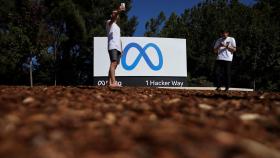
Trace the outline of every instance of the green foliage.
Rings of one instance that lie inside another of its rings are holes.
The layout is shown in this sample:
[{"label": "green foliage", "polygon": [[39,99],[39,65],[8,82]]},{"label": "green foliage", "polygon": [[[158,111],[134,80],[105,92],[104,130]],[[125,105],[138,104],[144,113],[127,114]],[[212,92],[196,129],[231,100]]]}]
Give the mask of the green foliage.
[{"label": "green foliage", "polygon": [[23,58],[29,55],[30,49],[32,45],[28,37],[24,34],[22,29],[18,27],[9,27],[9,31],[10,32],[0,33],[0,43],[1,47],[0,54],[0,66],[1,64],[0,73],[0,77],[1,75],[0,82],[2,83],[6,81],[10,81],[8,82],[12,84],[19,83],[22,79],[22,75],[24,75],[21,68],[23,61],[24,63]]},{"label": "green foliage", "polygon": [[[116,9],[121,2],[125,2],[127,7],[127,11],[121,14],[121,27],[123,36],[132,36],[138,23],[136,17],[128,18],[127,13],[131,7],[131,0],[82,0],[84,1],[76,0],[1,0],[0,4],[0,43],[1,47],[0,58],[0,76],[1,74],[0,84],[28,84],[28,73],[22,69],[22,64],[27,64],[29,56],[36,56],[40,64],[39,68],[34,71],[34,78],[35,84],[54,84],[55,77],[58,84],[91,84],[92,74],[92,40],[94,36],[106,36],[105,23],[109,18],[112,10]],[[48,52],[49,47],[53,49],[53,52]]]},{"label": "green foliage", "polygon": [[164,22],[166,18],[164,13],[163,12],[159,12],[161,13],[157,16],[159,17],[153,18],[152,18],[146,23],[145,27],[147,31],[146,30],[145,36],[150,37],[158,36],[159,34],[160,28],[163,23]]},{"label": "green foliage", "polygon": [[[122,2],[126,2],[127,10],[121,16],[121,20],[122,36],[132,36],[138,23],[137,17],[128,18],[127,14],[131,7],[132,0],[13,0],[0,0],[0,44],[1,48],[0,53],[0,84],[28,84],[28,72],[25,72],[22,65],[27,63],[30,56],[36,56],[40,65],[34,72],[35,84],[53,84],[55,76],[59,84],[91,84],[92,74],[92,38],[95,36],[106,36],[105,23],[110,17],[111,11],[115,9]],[[280,90],[280,29],[279,12],[280,4],[280,0],[257,0],[253,6],[248,6],[244,5],[237,0],[206,0],[191,9],[187,9],[180,15],[173,13],[167,18],[162,11],[157,17],[149,19],[146,25],[146,31],[145,36],[158,37],[186,38],[188,51],[188,67],[190,84],[207,86],[212,85],[212,72],[216,56],[212,49],[215,41],[219,36],[220,29],[226,28],[231,31],[231,36],[236,38],[238,51],[235,53],[232,71],[232,83],[234,87],[246,87],[255,88],[261,90]],[[48,48],[53,48],[53,52],[48,52]]]},{"label": "green foliage", "polygon": [[201,78],[212,81],[213,75],[212,71],[214,66],[216,56],[213,52],[213,47],[215,40],[219,38],[220,31],[225,28],[229,30],[231,34],[237,41],[237,51],[235,54],[232,69],[232,86],[237,87],[243,87],[254,88],[254,83],[256,89],[265,90],[280,90],[280,83],[279,85],[280,73],[279,69],[280,65],[280,47],[279,2],[278,0],[258,0],[256,4],[252,7],[244,5],[237,0],[207,0],[190,9],[186,9],[184,13],[179,16],[173,12],[168,19],[156,24],[151,27],[151,22],[159,18],[153,18],[147,23],[146,34],[151,34],[151,28],[159,29],[163,22],[163,27],[153,36],[177,38],[186,38],[187,42],[188,70],[192,77],[188,79],[192,83],[198,83],[197,86],[202,86],[195,80],[202,80]]},{"label": "green foliage", "polygon": [[203,76],[198,77],[196,78],[192,77],[189,75],[187,79],[188,85],[188,86],[193,87],[198,87],[196,86],[205,87],[212,87],[214,86],[213,83],[208,80],[207,77]]}]

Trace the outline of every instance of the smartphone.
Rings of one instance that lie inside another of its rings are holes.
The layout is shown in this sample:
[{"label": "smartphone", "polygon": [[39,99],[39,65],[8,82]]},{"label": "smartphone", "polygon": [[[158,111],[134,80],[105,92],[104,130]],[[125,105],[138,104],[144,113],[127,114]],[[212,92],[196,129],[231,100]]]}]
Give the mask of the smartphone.
[{"label": "smartphone", "polygon": [[121,8],[120,6],[121,10],[123,10],[124,12],[125,8],[125,3],[121,3]]}]

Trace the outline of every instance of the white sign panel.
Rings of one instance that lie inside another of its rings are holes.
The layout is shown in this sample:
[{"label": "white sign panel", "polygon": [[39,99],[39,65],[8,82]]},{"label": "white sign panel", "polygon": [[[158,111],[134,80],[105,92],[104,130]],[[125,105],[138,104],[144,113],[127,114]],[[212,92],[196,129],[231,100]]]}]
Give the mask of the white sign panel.
[{"label": "white sign panel", "polygon": [[[187,62],[186,41],[185,39],[163,38],[136,37],[135,37],[122,37],[121,40],[122,40],[123,54],[119,65],[116,71],[116,76],[160,76],[187,77]],[[109,55],[107,48],[107,37],[94,37],[94,66],[94,77],[103,77],[108,75],[108,71],[110,63]]]}]

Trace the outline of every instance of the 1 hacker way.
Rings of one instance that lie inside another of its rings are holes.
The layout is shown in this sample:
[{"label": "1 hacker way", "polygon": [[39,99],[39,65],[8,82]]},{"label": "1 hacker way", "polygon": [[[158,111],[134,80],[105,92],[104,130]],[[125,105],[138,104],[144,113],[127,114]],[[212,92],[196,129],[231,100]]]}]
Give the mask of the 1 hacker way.
[{"label": "1 hacker way", "polygon": [[178,80],[172,81],[166,81],[160,80],[162,81],[150,80],[146,80],[146,85],[149,86],[168,86],[179,87],[183,87],[184,82],[176,81]]}]

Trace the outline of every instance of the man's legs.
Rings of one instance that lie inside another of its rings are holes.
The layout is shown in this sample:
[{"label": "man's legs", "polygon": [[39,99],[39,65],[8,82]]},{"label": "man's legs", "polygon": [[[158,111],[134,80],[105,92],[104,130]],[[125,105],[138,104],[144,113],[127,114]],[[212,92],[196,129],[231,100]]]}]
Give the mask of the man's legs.
[{"label": "man's legs", "polygon": [[223,75],[222,68],[222,61],[218,60],[216,60],[215,65],[214,71],[215,77],[215,86],[217,87],[216,90],[220,90],[220,88],[222,85],[222,73]]},{"label": "man's legs", "polygon": [[108,76],[108,83],[106,84],[110,85],[112,83],[111,78],[110,72],[110,68],[109,67]]},{"label": "man's legs", "polygon": [[114,49],[115,50],[109,50],[109,52],[111,63],[109,68],[108,77],[108,82],[109,86],[118,86],[117,81],[116,83],[115,71],[120,61],[121,54],[120,53],[120,52]]},{"label": "man's legs", "polygon": [[111,62],[109,70],[109,75],[108,73],[109,81],[109,85],[111,85],[115,83],[116,82],[115,73],[116,68],[118,64],[117,65],[117,61],[112,61],[114,62]]},{"label": "man's legs", "polygon": [[229,61],[223,61],[225,62],[224,66],[224,70],[225,74],[224,72],[225,84],[225,89],[226,91],[230,89],[229,88],[231,83],[231,63],[233,62]]}]

